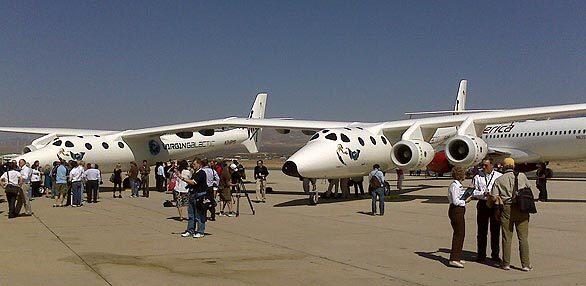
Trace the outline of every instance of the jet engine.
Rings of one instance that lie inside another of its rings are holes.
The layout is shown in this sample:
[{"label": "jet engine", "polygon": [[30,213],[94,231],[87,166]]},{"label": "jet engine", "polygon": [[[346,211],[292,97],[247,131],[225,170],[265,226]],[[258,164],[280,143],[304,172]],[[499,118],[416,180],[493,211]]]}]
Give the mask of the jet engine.
[{"label": "jet engine", "polygon": [[38,148],[36,146],[32,145],[27,145],[29,146],[25,146],[22,151],[23,154],[29,153],[33,151],[38,150]]},{"label": "jet engine", "polygon": [[447,141],[445,150],[448,161],[454,166],[467,167],[479,164],[486,156],[488,152],[487,143],[479,137],[459,135],[453,137]]},{"label": "jet engine", "polygon": [[435,152],[431,144],[418,140],[403,140],[396,143],[393,147],[391,153],[391,158],[394,164],[400,168],[409,170],[425,168],[433,159]]}]

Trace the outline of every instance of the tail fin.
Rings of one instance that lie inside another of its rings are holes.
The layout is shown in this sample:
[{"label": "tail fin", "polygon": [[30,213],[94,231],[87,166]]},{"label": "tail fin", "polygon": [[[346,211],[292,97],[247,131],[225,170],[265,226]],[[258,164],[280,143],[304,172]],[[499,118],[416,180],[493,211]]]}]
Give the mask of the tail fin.
[{"label": "tail fin", "polygon": [[467,80],[463,79],[460,83],[458,92],[456,102],[454,109],[455,112],[465,111],[466,107],[467,86]]},{"label": "tail fin", "polygon": [[[266,93],[258,93],[251,109],[249,116],[249,118],[254,119],[261,119],[265,117],[265,113],[266,105],[268,94]],[[262,129],[258,128],[248,128],[248,139],[241,143],[243,144],[250,153],[258,153],[258,144]]]}]

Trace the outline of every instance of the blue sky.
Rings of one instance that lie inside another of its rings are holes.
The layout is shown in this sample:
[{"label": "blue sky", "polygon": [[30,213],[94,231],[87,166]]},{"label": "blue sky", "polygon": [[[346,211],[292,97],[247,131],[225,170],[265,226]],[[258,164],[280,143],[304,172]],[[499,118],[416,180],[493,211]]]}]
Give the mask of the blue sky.
[{"label": "blue sky", "polygon": [[124,129],[225,117],[246,115],[256,92],[269,91],[268,116],[307,119],[362,121],[380,121],[404,118],[404,111],[448,109],[452,107],[459,79],[469,79],[469,108],[505,108],[586,102],[586,2],[574,1],[235,1],[3,1],[0,6],[0,125]]}]

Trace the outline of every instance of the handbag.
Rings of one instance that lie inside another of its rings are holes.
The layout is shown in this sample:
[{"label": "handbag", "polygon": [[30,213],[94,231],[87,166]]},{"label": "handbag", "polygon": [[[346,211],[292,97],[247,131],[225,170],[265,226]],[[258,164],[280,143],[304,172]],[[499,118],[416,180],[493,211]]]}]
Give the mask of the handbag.
[{"label": "handbag", "polygon": [[514,172],[515,177],[513,197],[513,203],[517,205],[521,212],[533,214],[537,212],[534,199],[533,192],[529,187],[525,187],[521,189],[518,189],[518,172]]}]

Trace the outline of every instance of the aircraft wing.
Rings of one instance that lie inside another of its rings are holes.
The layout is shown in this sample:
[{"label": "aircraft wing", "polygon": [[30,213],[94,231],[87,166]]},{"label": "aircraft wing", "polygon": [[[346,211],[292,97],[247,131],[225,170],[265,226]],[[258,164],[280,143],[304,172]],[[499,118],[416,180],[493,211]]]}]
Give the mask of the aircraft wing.
[{"label": "aircraft wing", "polygon": [[458,127],[458,134],[472,134],[479,136],[487,125],[504,123],[534,119],[542,119],[572,116],[578,116],[586,114],[586,104],[573,104],[571,105],[564,105],[530,108],[525,108],[467,114],[463,114],[450,116],[443,116],[415,119],[386,122],[379,126],[387,136],[394,139],[398,138],[407,139],[414,134],[422,134],[422,137],[428,141],[438,128],[451,127]]},{"label": "aircraft wing", "polygon": [[47,135],[48,134],[54,134],[57,136],[66,136],[89,135],[97,135],[111,133],[116,133],[117,131],[96,130],[78,129],[54,128],[41,128],[19,127],[0,127],[0,132],[18,133]]},{"label": "aircraft wing", "polygon": [[333,128],[340,128],[349,126],[353,124],[352,122],[319,121],[303,120],[281,119],[237,118],[233,118],[220,119],[173,125],[124,131],[120,134],[124,138],[151,137],[181,132],[194,132],[202,130],[206,130],[229,127],[234,128],[266,128],[277,129],[317,131],[322,129]]},{"label": "aircraft wing", "polygon": [[511,157],[517,162],[521,163],[526,162],[531,162],[538,161],[541,157],[537,154],[521,150],[511,148],[501,147],[489,147],[488,155],[498,155],[504,157]]}]

